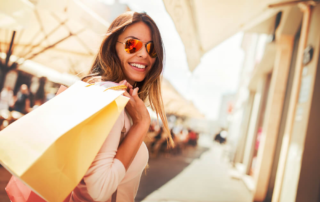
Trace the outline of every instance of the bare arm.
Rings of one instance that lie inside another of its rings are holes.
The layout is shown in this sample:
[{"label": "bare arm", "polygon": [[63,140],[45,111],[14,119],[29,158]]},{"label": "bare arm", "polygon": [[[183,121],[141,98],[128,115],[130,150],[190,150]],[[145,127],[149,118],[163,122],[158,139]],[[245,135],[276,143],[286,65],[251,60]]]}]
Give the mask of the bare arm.
[{"label": "bare arm", "polygon": [[117,153],[115,157],[116,158],[121,161],[126,169],[126,171],[129,167],[140,147],[148,131],[150,123],[150,116],[144,103],[138,96],[138,87],[133,90],[131,85],[125,81],[122,84],[128,85],[129,93],[125,92],[125,96],[129,97],[130,99],[127,105],[126,104],[126,109],[132,118],[133,124],[127,134],[125,138],[119,147]]},{"label": "bare arm", "polygon": [[122,112],[109,134],[107,138],[89,168],[83,179],[87,187],[88,193],[94,201],[104,201],[108,200],[117,188],[119,184],[125,176],[127,170],[135,157],[148,130],[150,117],[148,112],[143,102],[139,98],[137,94],[138,88],[134,92],[131,85],[125,82],[119,84],[126,84],[129,90],[130,91],[124,94],[131,99],[129,101],[125,108],[132,118],[133,124],[119,147],[118,148],[121,131],[123,128],[125,112]]},{"label": "bare arm", "polygon": [[127,171],[129,167],[140,147],[149,128],[142,125],[132,125],[128,133],[119,147],[117,153],[115,157],[116,158],[121,161],[126,169]]}]

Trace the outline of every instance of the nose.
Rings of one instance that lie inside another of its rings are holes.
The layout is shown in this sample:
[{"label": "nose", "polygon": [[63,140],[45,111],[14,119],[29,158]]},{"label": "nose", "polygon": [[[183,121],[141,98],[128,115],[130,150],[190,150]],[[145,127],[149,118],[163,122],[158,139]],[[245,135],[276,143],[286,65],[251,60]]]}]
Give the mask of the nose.
[{"label": "nose", "polygon": [[149,57],[148,56],[148,53],[145,46],[143,46],[138,52],[138,57],[145,58]]}]

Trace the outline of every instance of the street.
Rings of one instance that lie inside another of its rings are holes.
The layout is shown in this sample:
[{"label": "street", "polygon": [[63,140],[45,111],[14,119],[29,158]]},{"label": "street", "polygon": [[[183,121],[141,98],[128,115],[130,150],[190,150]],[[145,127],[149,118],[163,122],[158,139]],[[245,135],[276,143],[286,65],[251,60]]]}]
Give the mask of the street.
[{"label": "street", "polygon": [[201,135],[199,141],[199,145],[196,149],[189,148],[180,155],[178,156],[161,156],[155,159],[150,158],[147,174],[143,174],[138,193],[136,198],[136,202],[140,201],[147,202],[161,202],[165,201],[184,202],[252,202],[252,195],[241,180],[231,179],[228,174],[229,166],[224,159],[224,150],[223,146],[212,142],[211,136]]},{"label": "street", "polygon": [[[252,196],[245,186],[242,181],[231,179],[228,174],[228,170],[229,166],[224,159],[224,147],[211,141],[213,140],[208,136],[202,135],[199,140],[199,146],[195,148],[186,148],[180,155],[169,155],[161,154],[156,158],[150,158],[149,163],[149,168],[143,173],[138,193],[136,197],[136,202],[140,201],[147,202],[173,201],[178,202],[248,202],[252,201]],[[0,169],[0,202],[10,202],[4,189],[11,175],[2,167]]]}]

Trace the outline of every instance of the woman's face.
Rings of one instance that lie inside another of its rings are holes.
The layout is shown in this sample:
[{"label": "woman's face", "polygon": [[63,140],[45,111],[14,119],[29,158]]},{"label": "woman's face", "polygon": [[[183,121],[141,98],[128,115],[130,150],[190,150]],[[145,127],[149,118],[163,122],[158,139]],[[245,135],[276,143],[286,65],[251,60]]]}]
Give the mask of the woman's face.
[{"label": "woman's face", "polygon": [[[127,27],[121,35],[118,36],[118,41],[122,43],[117,43],[116,48],[117,54],[123,66],[125,76],[127,81],[132,85],[136,82],[140,82],[143,81],[155,62],[156,58],[151,58],[147,51],[146,52],[145,44],[152,40],[151,30],[149,28],[144,22],[138,22],[134,24]],[[134,53],[128,53],[125,51],[124,44],[127,39],[137,39],[144,43],[143,44],[142,48],[138,51]],[[137,64],[140,68],[136,67]]]}]

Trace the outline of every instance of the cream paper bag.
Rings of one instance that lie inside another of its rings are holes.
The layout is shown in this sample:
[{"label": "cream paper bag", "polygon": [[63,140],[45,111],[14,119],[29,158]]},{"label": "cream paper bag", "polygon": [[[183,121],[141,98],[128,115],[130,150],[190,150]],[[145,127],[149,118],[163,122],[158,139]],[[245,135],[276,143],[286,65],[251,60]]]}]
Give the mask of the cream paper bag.
[{"label": "cream paper bag", "polygon": [[120,91],[108,90],[104,92],[104,88],[96,85],[87,87],[87,83],[79,81],[73,85],[59,95],[55,97],[33,111],[16,121],[0,132],[0,162],[5,168],[22,181],[41,197],[50,202],[59,202],[63,201],[82,179],[109,133],[118,117],[128,101],[128,98],[122,96],[124,91]]}]

